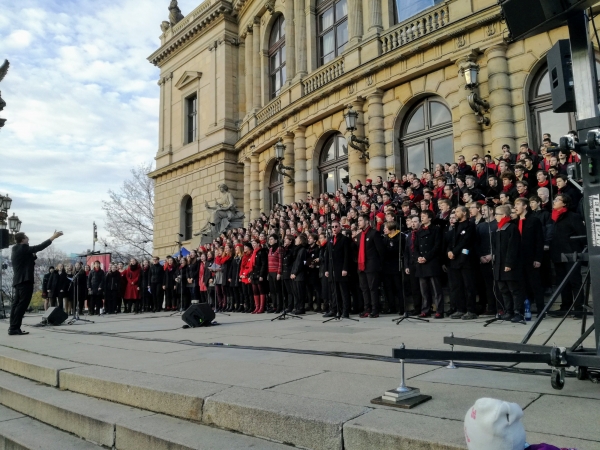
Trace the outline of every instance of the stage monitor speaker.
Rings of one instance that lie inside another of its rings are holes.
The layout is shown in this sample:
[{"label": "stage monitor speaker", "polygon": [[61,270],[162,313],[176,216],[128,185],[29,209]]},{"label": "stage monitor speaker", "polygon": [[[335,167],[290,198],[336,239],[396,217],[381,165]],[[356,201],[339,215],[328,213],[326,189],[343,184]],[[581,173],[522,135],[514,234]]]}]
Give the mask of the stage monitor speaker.
[{"label": "stage monitor speaker", "polygon": [[564,39],[558,41],[548,52],[547,57],[548,71],[552,98],[553,112],[557,113],[576,112],[576,106],[573,77],[570,41]]},{"label": "stage monitor speaker", "polygon": [[588,8],[595,4],[599,0],[499,0],[502,12],[510,33],[509,40],[514,41],[523,39],[564,25],[569,15],[574,12],[583,10]]},{"label": "stage monitor speaker", "polygon": [[183,321],[192,328],[206,326],[210,326],[212,322],[215,318],[215,314],[211,307],[208,303],[199,303],[197,304],[193,304],[183,313],[182,318]]},{"label": "stage monitor speaker", "polygon": [[9,247],[9,230],[7,229],[0,229],[0,241],[1,245],[0,246],[0,250],[5,249]]},{"label": "stage monitor speaker", "polygon": [[62,308],[51,307],[44,313],[42,321],[47,323],[51,325],[59,325],[63,323],[68,317],[67,312],[66,314]]}]

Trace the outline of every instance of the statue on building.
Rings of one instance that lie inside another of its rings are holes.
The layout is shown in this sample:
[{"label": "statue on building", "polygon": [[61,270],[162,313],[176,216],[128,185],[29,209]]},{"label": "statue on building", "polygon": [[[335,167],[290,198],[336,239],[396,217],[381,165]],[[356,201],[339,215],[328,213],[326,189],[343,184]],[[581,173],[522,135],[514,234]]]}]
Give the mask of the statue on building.
[{"label": "statue on building", "polygon": [[205,202],[206,209],[212,211],[211,216],[201,230],[195,236],[202,234],[201,242],[210,242],[224,232],[231,228],[237,228],[242,226],[244,214],[236,208],[234,196],[230,193],[227,185],[221,183],[218,187],[222,195],[220,199],[215,200],[215,206],[210,206],[208,202]]},{"label": "statue on building", "polygon": [[184,17],[179,7],[178,8],[178,4],[177,0],[171,0],[170,4],[168,8],[170,13],[169,14],[170,25],[173,26],[180,22]]},{"label": "statue on building", "polygon": [[[8,60],[3,61],[5,62],[0,67],[0,82],[3,80],[7,73],[9,68],[10,64]],[[0,93],[0,111],[2,111],[6,105],[6,102],[2,99],[1,95],[1,91]],[[0,127],[1,129],[4,125],[7,119],[4,119],[0,118]]]},{"label": "statue on building", "polygon": [[162,32],[165,33],[170,27],[171,26],[169,21],[162,21],[160,27]]}]

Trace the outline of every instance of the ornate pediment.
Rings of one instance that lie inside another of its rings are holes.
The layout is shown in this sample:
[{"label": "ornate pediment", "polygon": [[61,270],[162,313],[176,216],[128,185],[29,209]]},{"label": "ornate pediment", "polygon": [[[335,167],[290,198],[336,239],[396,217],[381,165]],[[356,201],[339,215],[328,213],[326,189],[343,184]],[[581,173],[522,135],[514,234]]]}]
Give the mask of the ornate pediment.
[{"label": "ornate pediment", "polygon": [[185,71],[179,79],[175,84],[175,87],[180,90],[182,89],[189,84],[201,78],[202,74],[201,72],[191,71]]}]

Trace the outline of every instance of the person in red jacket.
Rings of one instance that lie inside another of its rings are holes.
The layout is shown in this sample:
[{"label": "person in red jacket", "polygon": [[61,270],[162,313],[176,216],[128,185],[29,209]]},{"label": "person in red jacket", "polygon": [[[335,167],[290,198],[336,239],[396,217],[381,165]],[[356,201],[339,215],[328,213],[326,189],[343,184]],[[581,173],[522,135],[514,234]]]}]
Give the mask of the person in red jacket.
[{"label": "person in red jacket", "polygon": [[244,242],[244,250],[240,266],[240,279],[242,283],[242,289],[244,298],[245,308],[244,313],[251,313],[254,309],[253,294],[250,275],[251,275],[253,267],[252,257],[253,251],[252,245],[248,242]]},{"label": "person in red jacket", "polygon": [[125,312],[132,312],[139,313],[139,306],[140,295],[139,282],[141,271],[138,261],[134,258],[132,258],[128,267],[122,273],[122,275],[126,281],[125,289],[123,297],[125,304]]}]

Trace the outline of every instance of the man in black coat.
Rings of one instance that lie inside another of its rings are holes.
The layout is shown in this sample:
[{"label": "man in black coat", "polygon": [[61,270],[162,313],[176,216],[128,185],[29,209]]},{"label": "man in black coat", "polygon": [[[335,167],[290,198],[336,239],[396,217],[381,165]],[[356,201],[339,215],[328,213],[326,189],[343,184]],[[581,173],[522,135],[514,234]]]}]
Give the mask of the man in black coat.
[{"label": "man in black coat", "polygon": [[[105,272],[101,269],[99,261],[94,261],[92,268],[88,276],[88,287],[89,299],[88,310],[90,315],[100,314],[100,310],[102,307],[102,301],[104,290]],[[114,305],[117,308],[121,306],[116,301]]]},{"label": "man in black coat", "polygon": [[320,262],[325,266],[324,276],[329,280],[330,291],[331,295],[330,310],[322,317],[333,317],[341,315],[345,318],[349,318],[350,304],[348,281],[348,275],[350,260],[350,243],[349,239],[341,233],[341,224],[337,221],[331,222],[332,236],[328,241],[324,257],[324,261]]},{"label": "man in black coat", "polygon": [[394,313],[404,315],[404,301],[402,277],[400,265],[400,259],[401,233],[397,230],[397,226],[396,222],[386,222],[384,226],[384,235],[383,239],[384,243],[383,285],[384,291],[389,310]]},{"label": "man in black coat", "polygon": [[416,236],[421,226],[420,219],[418,215],[408,217],[407,222],[410,228],[406,240],[403,253],[404,265],[404,269],[405,273],[408,277],[409,285],[413,303],[413,307],[412,311],[419,314],[420,306],[422,303],[422,298],[419,281],[416,275],[417,255],[415,250]]},{"label": "man in black coat", "polygon": [[[158,312],[161,310],[164,297],[164,293],[162,289],[163,279],[164,275],[164,271],[163,267],[160,263],[159,257],[153,256],[152,263],[149,268],[150,274],[150,292],[152,296],[153,301],[152,310],[154,312]],[[196,274],[196,280],[199,276]]]},{"label": "man in black coat", "polygon": [[[561,254],[571,254],[575,252],[581,252],[585,244],[585,240],[572,240],[571,236],[586,236],[586,230],[580,215],[569,210],[571,203],[571,199],[566,195],[560,194],[554,199],[552,217],[554,224],[553,234],[550,249],[550,257],[554,265],[556,273],[557,284],[560,284],[571,268],[574,262],[562,262]],[[561,303],[558,314],[564,315],[574,302],[575,304],[574,310],[576,314],[582,314],[583,295],[582,291],[573,301],[574,293],[579,292],[582,285],[581,270],[575,270],[566,283],[561,293]]]},{"label": "man in black coat", "polygon": [[540,220],[528,211],[528,199],[522,198],[517,198],[514,205],[516,213],[519,215],[518,226],[521,236],[521,246],[520,248],[523,267],[523,284],[522,288],[526,296],[533,304],[534,299],[537,308],[538,316],[544,307],[544,291],[541,282],[541,266],[544,250],[544,231]]},{"label": "man in black coat", "polygon": [[379,317],[379,294],[380,278],[384,253],[381,234],[370,226],[369,217],[367,214],[361,214],[358,219],[358,226],[361,231],[359,235],[358,264],[358,271],[360,286],[363,293],[364,305],[364,310],[360,315],[361,319],[368,317],[375,318]]},{"label": "man in black coat", "polygon": [[521,278],[522,268],[520,251],[521,237],[518,229],[516,225],[510,221],[511,212],[512,208],[508,205],[501,205],[496,207],[495,215],[498,222],[498,227],[493,240],[493,264],[494,276],[504,303],[504,313],[501,318],[504,320],[510,320],[514,323],[522,322],[524,319],[522,313],[523,303],[524,299],[521,287]]},{"label": "man in black coat", "polygon": [[[497,230],[497,223],[494,217],[494,208],[486,204],[479,206],[479,212],[476,217],[474,222],[476,227],[476,235],[474,252],[479,266],[478,274],[481,278],[485,286],[485,295],[487,302],[485,306],[486,309],[482,315],[495,315],[498,310],[496,299],[496,283],[494,279],[492,259],[492,240]],[[479,215],[481,215],[481,219],[477,220]],[[478,209],[476,205],[474,208]]]},{"label": "man in black coat", "polygon": [[561,174],[556,177],[556,185],[558,189],[558,194],[568,195],[570,199],[569,205],[568,209],[573,212],[576,212],[580,201],[582,197],[582,193],[577,188],[570,184],[567,176],[562,174]]},{"label": "man in black coat", "polygon": [[[465,206],[458,206],[455,210],[455,214],[457,222],[454,228],[448,233],[447,246],[445,250],[449,261],[448,266],[448,277],[452,279],[451,285],[452,287],[451,294],[454,298],[454,302],[457,310],[450,317],[454,319],[472,320],[478,317],[475,312],[475,294],[474,271],[471,263],[474,246],[476,231],[474,223],[469,220],[468,211]],[[440,316],[440,310],[435,317],[437,318],[443,318],[443,311]]]},{"label": "man in black coat", "polygon": [[444,309],[444,301],[441,280],[443,274],[441,257],[441,253],[443,245],[443,237],[440,228],[431,224],[434,217],[433,211],[427,210],[421,213],[421,221],[422,225],[416,236],[415,247],[415,251],[417,259],[416,270],[416,276],[419,280],[421,294],[423,298],[420,317],[429,317],[432,303],[435,302],[436,306],[436,312],[443,317]]},{"label": "man in black coat", "polygon": [[542,287],[545,289],[545,293],[550,293],[553,281],[550,254],[550,246],[552,239],[554,226],[554,222],[551,217],[551,210],[548,210],[541,207],[542,201],[540,197],[536,196],[531,196],[529,199],[529,205],[533,216],[537,217],[540,221],[543,229],[544,249],[541,263],[540,271]]},{"label": "man in black coat", "polygon": [[45,274],[44,275],[42,283],[42,298],[44,298],[44,310],[47,310],[49,305],[50,299],[48,293],[48,287],[50,279],[55,269],[53,266],[50,266],[47,273]]},{"label": "man in black coat", "polygon": [[9,324],[8,335],[24,335],[29,333],[21,330],[22,320],[25,313],[29,305],[33,294],[34,280],[34,270],[36,254],[51,245],[52,241],[63,235],[63,232],[56,232],[47,240],[36,246],[29,247],[29,239],[23,231],[15,234],[15,240],[16,244],[12,247],[11,255],[11,259],[13,270],[13,285],[15,293],[11,307],[10,326]]}]

